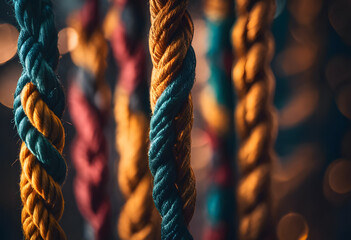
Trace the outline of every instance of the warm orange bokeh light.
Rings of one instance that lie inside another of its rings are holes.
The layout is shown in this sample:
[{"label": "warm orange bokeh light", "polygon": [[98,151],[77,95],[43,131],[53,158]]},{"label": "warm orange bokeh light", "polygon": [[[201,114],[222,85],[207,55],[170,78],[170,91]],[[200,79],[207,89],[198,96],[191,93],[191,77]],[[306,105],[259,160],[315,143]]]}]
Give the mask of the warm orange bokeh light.
[{"label": "warm orange bokeh light", "polygon": [[15,90],[16,88],[17,82],[21,74],[21,70],[22,70],[21,66],[19,63],[15,63],[11,65],[6,67],[2,72],[0,76],[0,103],[9,108],[13,108],[13,103]]},{"label": "warm orange bokeh light", "polygon": [[293,98],[281,111],[279,115],[279,124],[280,128],[289,128],[295,126],[300,123],[307,119],[313,113],[316,108],[318,101],[319,97],[318,90],[311,88],[307,88],[301,90],[293,96]]},{"label": "warm orange bokeh light", "polygon": [[343,115],[350,119],[351,119],[351,84],[347,84],[347,85],[342,87],[338,93],[336,97],[336,101],[338,108]]},{"label": "warm orange bokeh light", "polygon": [[71,51],[77,46],[78,42],[78,35],[75,29],[68,27],[63,29],[58,33],[58,47],[60,54],[61,55],[65,54]]},{"label": "warm orange bokeh light", "polygon": [[0,24],[0,64],[2,64],[8,61],[9,60],[16,54],[17,50],[17,41],[19,34],[17,30],[13,25],[9,24]]},{"label": "warm orange bokeh light", "polygon": [[341,194],[345,194],[351,191],[351,161],[342,159],[340,160],[336,160],[329,168],[329,173],[328,177],[329,183],[330,188],[335,192]]},{"label": "warm orange bokeh light", "polygon": [[351,44],[351,30],[350,32],[351,17],[350,13],[351,7],[351,1],[347,0],[334,0],[328,10],[328,15],[330,23],[335,30],[339,35],[347,44]]},{"label": "warm orange bokeh light", "polygon": [[280,219],[280,220],[277,227],[277,235],[279,240],[306,240],[308,236],[309,229],[305,219],[303,216],[297,213],[288,213]]}]

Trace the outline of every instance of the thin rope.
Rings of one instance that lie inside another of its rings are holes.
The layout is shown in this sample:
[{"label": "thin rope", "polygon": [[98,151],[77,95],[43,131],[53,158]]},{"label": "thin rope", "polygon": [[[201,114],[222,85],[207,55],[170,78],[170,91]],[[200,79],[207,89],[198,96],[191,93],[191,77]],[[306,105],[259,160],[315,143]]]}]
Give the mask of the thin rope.
[{"label": "thin rope", "polygon": [[92,228],[94,232],[95,239],[108,239],[111,235],[111,210],[110,201],[107,193],[108,177],[108,144],[104,132],[106,126],[109,113],[110,101],[110,91],[105,81],[104,74],[106,68],[107,46],[101,27],[99,19],[99,0],[86,0],[85,4],[77,16],[71,18],[69,24],[78,31],[79,39],[79,44],[71,53],[72,60],[78,66],[78,70],[74,80],[71,84],[69,91],[69,105],[70,113],[77,135],[72,144],[72,158],[76,171],[76,175],[74,181],[74,191],[78,208],[84,218]]},{"label": "thin rope", "polygon": [[235,113],[236,127],[240,140],[238,155],[238,163],[241,175],[237,191],[237,198],[239,210],[239,231],[240,239],[247,240],[253,240],[274,239],[271,223],[270,180],[271,166],[274,156],[273,148],[276,135],[276,121],[275,110],[272,103],[275,83],[273,74],[270,67],[274,46],[274,40],[270,31],[270,27],[275,13],[275,0],[236,0],[238,16],[232,35],[232,39],[237,57],[237,61],[233,69],[233,79],[239,101]]},{"label": "thin rope", "polygon": [[148,88],[146,74],[146,60],[145,49],[143,41],[143,35],[145,23],[142,0],[115,0],[115,4],[118,8],[120,12],[120,19],[113,33],[111,43],[116,61],[119,66],[120,71],[118,84],[116,86],[114,112],[117,127],[116,132],[116,147],[120,156],[118,168],[118,183],[126,201],[121,211],[118,221],[118,231],[120,239],[131,240],[156,240],[160,238],[160,218],[157,212],[152,199],[152,179],[150,171],[148,167],[148,137],[150,118],[150,110]]},{"label": "thin rope", "polygon": [[203,237],[204,240],[215,240],[234,239],[234,216],[235,212],[234,189],[233,165],[234,153],[234,97],[231,77],[232,55],[232,51],[230,39],[230,32],[234,19],[234,1],[230,0],[207,0],[204,5],[205,19],[208,31],[208,46],[207,57],[210,71],[210,75],[207,81],[208,85],[201,94],[200,99],[201,108],[206,124],[206,130],[209,136],[213,154],[212,158],[210,176],[210,183],[207,195],[206,205],[208,224],[204,230]]},{"label": "thin rope", "polygon": [[193,239],[187,228],[194,212],[196,198],[195,177],[190,162],[191,140],[191,133],[193,118],[191,96],[190,92],[194,83],[195,71],[195,55],[191,45],[193,34],[193,23],[186,9],[187,1],[178,0],[172,1],[150,0],[151,26],[149,36],[149,46],[153,67],[151,81],[150,97],[151,107],[153,113],[150,124],[150,134],[149,167],[154,178],[153,197],[155,204],[162,217],[161,228],[161,239]]},{"label": "thin rope", "polygon": [[58,62],[59,53],[57,46],[57,31],[55,27],[51,1],[47,0],[13,0],[17,20],[20,26],[20,33],[18,41],[18,53],[23,69],[22,74],[18,81],[14,101],[14,118],[18,133],[23,142],[20,151],[20,162],[22,167],[20,185],[21,198],[23,206],[22,211],[22,226],[25,239],[66,239],[65,234],[58,222],[63,214],[64,206],[64,201],[60,185],[64,182],[66,175],[66,163],[62,156],[65,139],[64,131],[61,120],[65,105],[65,99],[63,89],[55,73]]}]

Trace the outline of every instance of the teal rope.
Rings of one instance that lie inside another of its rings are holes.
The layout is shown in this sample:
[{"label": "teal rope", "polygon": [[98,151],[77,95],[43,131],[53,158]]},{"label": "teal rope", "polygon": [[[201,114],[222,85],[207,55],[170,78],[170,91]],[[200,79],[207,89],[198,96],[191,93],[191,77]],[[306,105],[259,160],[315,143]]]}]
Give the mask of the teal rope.
[{"label": "teal rope", "polygon": [[175,162],[173,151],[173,147],[176,141],[176,134],[173,121],[179,112],[182,106],[187,100],[194,82],[196,61],[194,50],[190,47],[188,51],[179,74],[175,79],[163,92],[156,103],[153,116],[151,117],[150,128],[149,166],[154,179],[153,197],[156,207],[162,216],[161,231],[162,239],[168,239],[186,240],[193,239],[188,230],[182,211],[182,202],[175,184],[177,176],[177,169]]},{"label": "teal rope", "polygon": [[21,93],[23,88],[27,83],[31,82],[35,85],[43,100],[54,113],[60,118],[62,117],[65,105],[64,94],[63,89],[54,71],[57,67],[59,55],[57,44],[57,31],[54,22],[54,17],[52,9],[52,4],[50,0],[13,0],[16,18],[20,27],[20,32],[18,42],[18,53],[23,69],[21,77],[19,78],[14,98],[14,113],[15,123],[19,136],[25,143],[28,148],[54,180],[60,184],[64,181],[66,174],[66,164],[62,156],[52,144],[39,132],[34,128],[25,114],[21,104]]},{"label": "teal rope", "polygon": [[[226,63],[225,55],[227,52],[230,56],[232,51],[230,40],[230,30],[232,26],[234,18],[230,17],[225,19],[213,21],[209,19],[206,19],[206,23],[208,30],[208,48],[207,57],[209,65],[210,71],[210,76],[208,80],[208,83],[213,90],[216,100],[219,104],[224,106],[229,111],[233,112],[234,107],[233,88],[230,76],[230,72],[231,64]],[[224,68],[228,64],[229,69]]]},{"label": "teal rope", "polygon": [[[205,229],[203,240],[209,239],[214,240],[234,239],[234,221],[235,207],[233,165],[235,139],[233,125],[234,127],[234,91],[231,80],[232,52],[230,37],[231,28],[234,21],[233,15],[229,15],[225,17],[216,19],[206,18],[206,24],[208,31],[208,48],[207,57],[210,71],[210,75],[207,82],[213,93],[216,105],[221,106],[224,111],[230,116],[229,129],[226,133],[220,134],[209,129],[213,150],[211,176],[211,182],[207,193],[206,206],[209,227]],[[225,179],[219,180],[220,176]]]}]

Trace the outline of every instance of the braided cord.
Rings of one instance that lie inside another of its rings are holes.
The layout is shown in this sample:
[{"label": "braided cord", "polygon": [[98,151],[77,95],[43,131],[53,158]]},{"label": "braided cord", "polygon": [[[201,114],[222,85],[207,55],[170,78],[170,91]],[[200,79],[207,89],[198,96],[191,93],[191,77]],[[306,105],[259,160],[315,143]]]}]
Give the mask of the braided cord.
[{"label": "braided cord", "polygon": [[128,240],[156,240],[160,238],[159,228],[160,218],[154,206],[151,193],[152,191],[152,182],[151,175],[148,165],[148,132],[150,120],[149,117],[150,112],[148,88],[146,74],[146,57],[143,39],[144,20],[142,4],[143,0],[115,0],[115,4],[120,11],[120,19],[113,33],[111,42],[115,58],[120,68],[119,80],[116,86],[114,112],[117,127],[116,132],[116,147],[120,156],[118,170],[118,182],[121,190],[126,200],[126,202],[121,211],[118,222],[118,232],[121,239]]},{"label": "braided cord", "polygon": [[83,217],[90,225],[94,231],[95,239],[108,239],[110,236],[111,220],[110,211],[111,207],[107,192],[108,176],[108,144],[104,132],[109,111],[110,97],[110,91],[104,78],[104,73],[106,68],[107,46],[101,27],[98,15],[99,0],[87,0],[79,13],[78,17],[70,20],[69,24],[78,31],[79,39],[79,44],[71,53],[72,60],[78,67],[77,74],[69,89],[69,106],[71,118],[77,132],[77,135],[72,144],[72,158],[76,171],[76,175],[74,181],[74,191],[78,208]]},{"label": "braided cord", "polygon": [[275,111],[272,103],[274,90],[274,77],[270,67],[270,63],[273,54],[274,40],[269,29],[275,14],[275,0],[237,0],[238,19],[232,33],[232,41],[238,58],[232,72],[234,83],[238,97],[238,102],[235,114],[236,126],[240,140],[238,156],[238,163],[241,173],[237,191],[237,197],[239,209],[239,230],[240,240],[273,239],[271,226],[270,185],[270,176],[272,160],[274,156],[273,148],[276,135],[276,120]]},{"label": "braided cord", "polygon": [[22,226],[25,239],[66,239],[65,234],[58,222],[63,214],[64,202],[60,185],[64,182],[66,174],[66,163],[62,156],[65,139],[64,129],[60,120],[64,111],[65,101],[63,89],[54,72],[58,63],[57,32],[55,27],[51,1],[45,0],[13,0],[17,20],[20,26],[20,33],[18,41],[18,54],[23,67],[23,71],[17,85],[14,101],[14,112],[15,124],[19,135],[23,142],[20,151],[20,162],[22,167],[20,185],[21,198],[23,206],[22,213]]},{"label": "braided cord", "polygon": [[156,206],[162,217],[161,228],[161,239],[193,239],[187,228],[194,211],[196,198],[195,179],[190,163],[191,139],[191,133],[193,117],[192,110],[191,89],[194,83],[195,71],[195,55],[191,45],[193,34],[193,23],[186,9],[188,1],[184,0],[167,1],[163,0],[150,0],[151,25],[149,37],[149,45],[153,67],[151,80],[150,99],[153,114],[151,118],[150,129],[149,167],[154,178],[153,198]]},{"label": "braided cord", "polygon": [[210,76],[207,82],[208,86],[202,91],[200,99],[201,109],[207,125],[207,132],[211,140],[211,147],[213,152],[212,161],[212,168],[210,174],[211,180],[206,203],[207,217],[209,226],[205,228],[203,235],[203,240],[215,240],[234,239],[234,231],[232,231],[234,224],[234,194],[233,163],[234,153],[233,149],[234,141],[234,103],[233,88],[231,78],[232,52],[230,37],[230,32],[234,18],[233,9],[234,1],[228,0],[206,0],[204,8],[208,33],[208,47],[207,56],[210,72]]}]

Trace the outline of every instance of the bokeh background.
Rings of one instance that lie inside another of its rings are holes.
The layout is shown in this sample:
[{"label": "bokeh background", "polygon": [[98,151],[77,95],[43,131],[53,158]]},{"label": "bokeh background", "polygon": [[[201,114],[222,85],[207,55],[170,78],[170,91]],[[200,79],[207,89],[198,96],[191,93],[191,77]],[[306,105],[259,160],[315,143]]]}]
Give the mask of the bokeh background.
[{"label": "bokeh background", "polygon": [[[272,28],[275,40],[275,54],[271,65],[276,78],[275,105],[278,109],[279,131],[275,147],[277,155],[272,174],[273,213],[278,239],[283,240],[303,239],[322,240],[351,240],[351,66],[351,0],[287,0],[280,2],[280,14],[275,18]],[[11,106],[16,82],[21,72],[19,60],[15,53],[18,34],[12,6],[9,0],[0,0],[0,202],[0,239],[22,239],[20,217],[21,206],[19,188],[20,165],[18,159],[20,142],[14,126]],[[199,104],[199,94],[206,84],[208,73],[206,58],[206,42],[207,36],[201,0],[192,0],[189,7],[195,26],[195,32],[193,44],[197,57],[196,83],[193,90],[194,112],[194,121],[192,155],[192,164],[196,174],[198,195],[195,215],[190,226],[194,239],[201,239],[203,229],[206,224],[205,196],[208,185],[208,175],[210,168],[211,151]],[[91,233],[78,212],[72,189],[72,180],[75,174],[70,158],[70,143],[75,133],[67,110],[63,120],[67,138],[64,153],[69,167],[67,180],[63,186],[65,201],[65,210],[61,223],[69,239],[90,239]],[[59,46],[62,54],[58,70],[58,74],[64,86],[67,86],[74,67],[68,53],[74,46],[76,40],[73,33],[67,28],[67,18],[71,12],[81,7],[83,0],[62,0],[53,2],[57,26],[61,30]],[[107,134],[110,152],[110,181],[108,189],[111,197],[114,227],[124,200],[118,188],[116,178],[118,156],[115,150],[114,121],[111,114]],[[106,75],[112,90],[115,83],[118,68],[115,64],[111,53],[109,53]],[[110,3],[103,0],[102,17],[107,13]],[[115,226],[113,232],[114,239],[118,239]],[[147,32],[145,32],[145,46],[147,43]],[[151,63],[148,55],[150,72]]]}]

